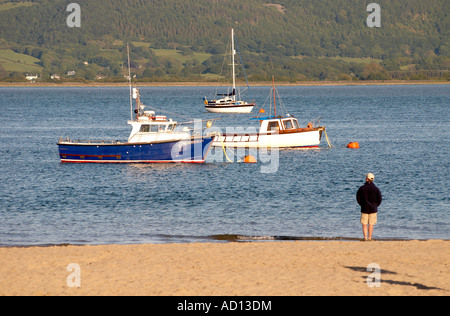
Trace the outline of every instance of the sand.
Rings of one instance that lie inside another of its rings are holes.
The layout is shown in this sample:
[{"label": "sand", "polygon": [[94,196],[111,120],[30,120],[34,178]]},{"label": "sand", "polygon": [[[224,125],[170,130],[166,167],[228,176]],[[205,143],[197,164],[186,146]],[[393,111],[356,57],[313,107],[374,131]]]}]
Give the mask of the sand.
[{"label": "sand", "polygon": [[[290,296],[319,295],[348,296],[358,295],[378,296],[393,295],[446,296],[450,295],[450,241],[437,240],[413,241],[304,241],[173,244],[74,246],[15,248],[0,248],[0,295],[17,296],[27,295],[40,296],[88,296],[118,295],[183,296]],[[376,270],[367,271],[367,267],[374,264],[380,269],[378,275]],[[381,281],[377,283],[376,275]]]}]

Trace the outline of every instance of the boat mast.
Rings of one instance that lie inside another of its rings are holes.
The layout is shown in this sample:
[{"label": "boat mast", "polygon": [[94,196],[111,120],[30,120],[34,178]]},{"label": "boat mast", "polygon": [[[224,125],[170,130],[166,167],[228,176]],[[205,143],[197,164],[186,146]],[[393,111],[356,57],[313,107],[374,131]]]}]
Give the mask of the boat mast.
[{"label": "boat mast", "polygon": [[131,120],[133,120],[133,111],[132,94],[132,90],[131,73],[130,60],[130,56],[129,43],[127,43],[127,47],[128,65],[128,71],[129,75],[128,77],[129,81],[130,99],[130,108]]},{"label": "boat mast", "polygon": [[234,29],[232,28],[232,60],[233,78],[233,100],[236,101],[236,88],[235,71],[235,55],[236,51],[235,50],[234,33]]},{"label": "boat mast", "polygon": [[273,77],[273,90],[272,88],[273,92],[274,108],[275,117],[277,116],[276,109],[276,97],[275,88],[274,79],[274,75]]}]

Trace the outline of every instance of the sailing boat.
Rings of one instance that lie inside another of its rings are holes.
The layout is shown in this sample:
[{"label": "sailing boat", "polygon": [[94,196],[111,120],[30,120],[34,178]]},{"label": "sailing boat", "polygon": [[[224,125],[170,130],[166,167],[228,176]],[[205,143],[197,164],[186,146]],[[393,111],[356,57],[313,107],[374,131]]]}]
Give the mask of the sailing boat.
[{"label": "sailing boat", "polygon": [[231,31],[231,48],[232,64],[231,62],[232,70],[232,74],[233,84],[231,93],[223,94],[217,94],[216,97],[223,97],[218,99],[208,101],[205,96],[204,100],[205,107],[208,112],[219,113],[250,113],[255,105],[254,101],[251,103],[241,100],[237,100],[236,93],[236,83],[235,58],[236,54],[235,43],[234,28]]},{"label": "sailing boat", "polygon": [[[213,143],[213,147],[244,148],[318,148],[322,137],[322,133],[326,131],[324,126],[313,126],[312,122],[305,127],[300,127],[297,118],[287,114],[281,116],[277,114],[276,95],[275,83],[273,77],[273,89],[272,87],[273,96],[274,116],[270,115],[265,117],[257,117],[250,119],[260,121],[259,133],[229,133],[216,136]],[[260,113],[266,113],[261,108]]]}]

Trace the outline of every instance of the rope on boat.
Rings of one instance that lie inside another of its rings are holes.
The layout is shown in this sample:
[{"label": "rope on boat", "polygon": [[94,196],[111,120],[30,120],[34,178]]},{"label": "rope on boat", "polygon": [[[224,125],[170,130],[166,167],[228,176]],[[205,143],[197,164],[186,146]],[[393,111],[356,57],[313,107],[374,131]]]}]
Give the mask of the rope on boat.
[{"label": "rope on boat", "polygon": [[[224,154],[228,162],[233,163],[234,161],[229,158],[226,151],[227,147],[225,145],[223,141],[222,136],[220,133],[221,132],[216,132],[218,133],[215,133],[219,138],[220,139]],[[234,153],[233,154],[236,156]],[[237,161],[240,162],[242,161]]]},{"label": "rope on boat", "polygon": [[323,130],[325,134],[326,139],[329,147],[330,148],[334,147],[331,143],[327,134],[326,129],[324,126]]}]

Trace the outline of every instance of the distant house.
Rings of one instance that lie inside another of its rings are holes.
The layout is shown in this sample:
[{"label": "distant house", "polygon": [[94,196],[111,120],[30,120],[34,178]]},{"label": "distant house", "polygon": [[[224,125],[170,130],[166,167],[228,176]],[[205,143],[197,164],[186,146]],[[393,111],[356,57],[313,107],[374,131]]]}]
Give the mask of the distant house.
[{"label": "distant house", "polygon": [[51,77],[52,80],[60,80],[60,78],[61,80],[60,75],[56,74],[52,74]]},{"label": "distant house", "polygon": [[[125,77],[127,81],[128,79],[128,81],[132,79],[130,78],[132,77],[124,75],[124,79]],[[136,75],[134,75],[133,78],[136,78]]]},{"label": "distant house", "polygon": [[35,75],[28,75],[27,73],[26,78],[27,80],[31,81],[35,80],[39,78],[37,74]]},{"label": "distant house", "polygon": [[76,72],[74,71],[68,71],[67,74],[69,76],[75,76],[76,74]]}]

